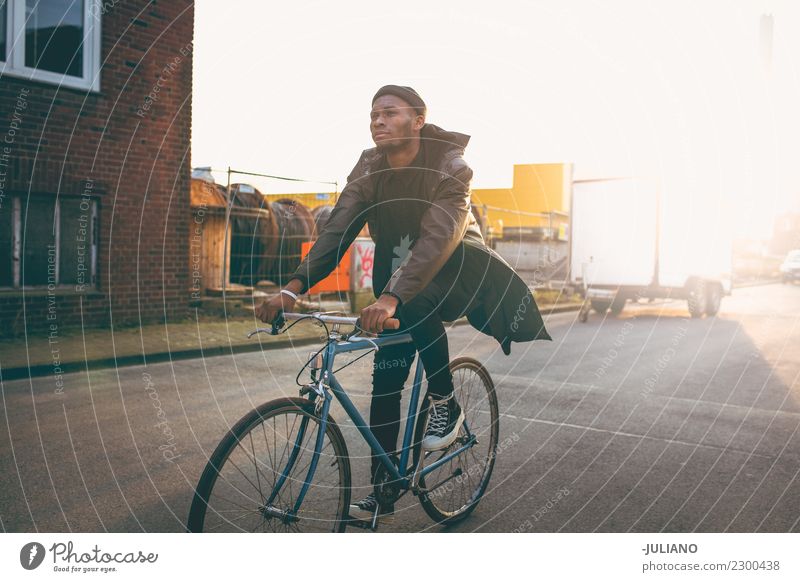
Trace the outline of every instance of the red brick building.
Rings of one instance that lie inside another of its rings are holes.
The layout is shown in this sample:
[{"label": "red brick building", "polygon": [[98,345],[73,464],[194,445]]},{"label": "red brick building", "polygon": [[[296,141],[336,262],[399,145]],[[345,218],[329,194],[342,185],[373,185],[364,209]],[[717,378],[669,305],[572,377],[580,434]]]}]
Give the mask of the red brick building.
[{"label": "red brick building", "polygon": [[191,215],[189,206],[193,7],[192,1],[100,0],[6,0],[0,8],[0,222],[0,335],[69,326],[93,326],[168,319],[184,313],[189,299],[188,246]]}]

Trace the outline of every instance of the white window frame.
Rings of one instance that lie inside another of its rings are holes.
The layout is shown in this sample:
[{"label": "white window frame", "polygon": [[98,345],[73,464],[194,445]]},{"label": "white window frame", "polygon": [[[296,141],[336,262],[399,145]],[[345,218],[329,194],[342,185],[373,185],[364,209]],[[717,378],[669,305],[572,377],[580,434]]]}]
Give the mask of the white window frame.
[{"label": "white window frame", "polygon": [[0,55],[1,74],[78,89],[83,89],[95,92],[100,92],[101,21],[103,13],[102,0],[83,0],[83,23],[84,29],[82,63],[83,77],[78,77],[47,71],[25,66],[25,0],[7,0],[7,49],[6,62]]},{"label": "white window frame", "polygon": [[[31,285],[23,286],[21,269],[22,259],[22,199],[22,195],[13,195],[12,202],[12,285],[0,287],[0,291],[13,291],[47,289],[49,285]],[[93,292],[97,290],[99,228],[98,211],[98,201],[95,197],[89,200],[90,207],[87,221],[89,230],[87,242],[87,258],[86,281],[81,292]],[[60,283],[60,257],[61,253],[60,220],[60,206],[64,196],[54,197],[54,219],[55,231],[54,236],[56,252],[55,263],[55,288],[59,290],[69,290],[78,288],[79,283]],[[74,200],[75,196],[68,197]]]}]

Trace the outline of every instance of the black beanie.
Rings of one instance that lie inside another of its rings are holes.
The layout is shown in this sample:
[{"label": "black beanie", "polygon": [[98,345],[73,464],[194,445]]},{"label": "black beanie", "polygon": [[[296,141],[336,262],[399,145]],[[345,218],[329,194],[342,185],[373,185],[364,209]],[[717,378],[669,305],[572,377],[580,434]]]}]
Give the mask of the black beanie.
[{"label": "black beanie", "polygon": [[414,108],[418,115],[426,116],[426,105],[418,93],[412,87],[393,85],[387,85],[382,87],[377,91],[372,100],[372,104],[380,97],[384,95],[393,95],[405,101]]}]

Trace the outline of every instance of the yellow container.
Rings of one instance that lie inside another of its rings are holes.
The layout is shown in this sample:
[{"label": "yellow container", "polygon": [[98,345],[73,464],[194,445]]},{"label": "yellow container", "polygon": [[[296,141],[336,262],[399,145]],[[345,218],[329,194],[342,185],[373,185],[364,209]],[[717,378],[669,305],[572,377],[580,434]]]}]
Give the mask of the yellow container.
[{"label": "yellow container", "polygon": [[527,229],[544,229],[552,227],[556,233],[562,224],[568,223],[567,213],[569,208],[572,178],[572,165],[567,163],[552,163],[548,164],[515,164],[512,188],[486,189],[472,189],[472,200],[474,204],[487,206],[486,214],[489,225],[496,234],[506,231],[523,231]]}]

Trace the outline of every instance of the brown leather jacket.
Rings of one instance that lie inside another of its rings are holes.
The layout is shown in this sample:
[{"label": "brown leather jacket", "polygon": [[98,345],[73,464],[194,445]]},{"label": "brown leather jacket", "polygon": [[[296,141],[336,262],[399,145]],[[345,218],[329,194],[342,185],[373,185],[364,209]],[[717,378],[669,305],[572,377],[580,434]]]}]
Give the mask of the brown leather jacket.
[{"label": "brown leather jacket", "polygon": [[[531,292],[527,285],[497,253],[486,247],[476,220],[470,211],[470,186],[472,171],[462,156],[470,137],[460,133],[446,131],[432,124],[425,124],[420,134],[427,146],[436,148],[437,171],[424,172],[424,194],[431,203],[422,220],[419,237],[413,245],[409,260],[394,272],[383,291],[393,294],[405,304],[427,286],[459,246],[464,245],[467,259],[482,263],[488,260],[490,284],[484,292],[480,302],[468,315],[469,322],[478,330],[497,339],[506,354],[510,353],[510,343],[540,339],[550,340]],[[373,212],[374,198],[372,174],[379,166],[383,156],[375,147],[363,152],[351,173],[323,231],[292,277],[302,280],[306,290],[325,278],[337,265],[365,223],[369,224],[371,237],[376,241],[380,235]]]},{"label": "brown leather jacket", "polygon": [[[406,303],[426,287],[448,260],[462,240],[470,239],[478,243],[484,243],[478,224],[470,210],[470,186],[472,171],[462,156],[470,136],[455,132],[449,132],[431,124],[426,124],[421,131],[420,137],[437,152],[436,172],[425,172],[424,194],[432,204],[425,214],[420,227],[420,236],[414,243],[408,262],[394,273],[384,289]],[[380,235],[372,209],[374,198],[372,172],[379,166],[382,156],[375,147],[364,151],[350,175],[325,228],[307,256],[292,276],[303,281],[307,289],[328,275],[336,266],[365,223],[369,224],[370,235],[375,241]]]}]

